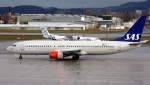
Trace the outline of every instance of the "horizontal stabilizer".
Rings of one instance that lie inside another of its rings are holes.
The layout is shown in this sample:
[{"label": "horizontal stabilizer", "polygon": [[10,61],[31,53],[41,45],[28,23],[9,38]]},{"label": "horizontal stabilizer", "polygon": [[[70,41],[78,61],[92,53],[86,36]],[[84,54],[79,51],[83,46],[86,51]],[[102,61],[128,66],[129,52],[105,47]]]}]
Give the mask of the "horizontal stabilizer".
[{"label": "horizontal stabilizer", "polygon": [[140,46],[146,43],[148,43],[148,40],[143,40],[145,41],[135,42],[128,44],[131,46],[136,46],[140,45]]}]

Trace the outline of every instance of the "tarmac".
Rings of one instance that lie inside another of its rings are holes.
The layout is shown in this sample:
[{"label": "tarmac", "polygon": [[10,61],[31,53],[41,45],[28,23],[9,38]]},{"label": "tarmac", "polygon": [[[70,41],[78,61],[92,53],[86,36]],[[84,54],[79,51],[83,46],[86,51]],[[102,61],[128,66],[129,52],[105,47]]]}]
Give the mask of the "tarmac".
[{"label": "tarmac", "polygon": [[47,55],[23,55],[23,60],[18,59],[19,55],[15,54],[11,54],[6,51],[5,48],[10,45],[17,41],[1,41],[0,44],[0,85],[150,85],[150,44],[147,44],[142,47],[126,52],[110,55],[100,55],[90,56],[92,55],[81,56],[81,59],[77,61],[72,61],[71,59],[61,60],[50,60]]}]

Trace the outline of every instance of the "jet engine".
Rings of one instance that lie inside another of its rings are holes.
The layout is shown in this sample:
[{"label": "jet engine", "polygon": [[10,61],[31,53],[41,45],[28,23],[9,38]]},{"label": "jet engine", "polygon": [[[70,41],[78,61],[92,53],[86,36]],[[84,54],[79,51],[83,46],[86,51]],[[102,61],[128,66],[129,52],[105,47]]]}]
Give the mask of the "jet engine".
[{"label": "jet engine", "polygon": [[59,51],[50,51],[49,54],[49,58],[52,59],[62,59],[63,57],[63,53]]}]

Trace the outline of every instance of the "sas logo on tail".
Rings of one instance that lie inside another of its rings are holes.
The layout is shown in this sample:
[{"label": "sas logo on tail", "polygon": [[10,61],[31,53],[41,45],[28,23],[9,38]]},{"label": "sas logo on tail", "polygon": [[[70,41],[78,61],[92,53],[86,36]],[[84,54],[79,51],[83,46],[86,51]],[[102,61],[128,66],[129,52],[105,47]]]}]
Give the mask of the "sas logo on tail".
[{"label": "sas logo on tail", "polygon": [[127,34],[125,40],[139,40],[140,39],[140,35],[142,34]]}]

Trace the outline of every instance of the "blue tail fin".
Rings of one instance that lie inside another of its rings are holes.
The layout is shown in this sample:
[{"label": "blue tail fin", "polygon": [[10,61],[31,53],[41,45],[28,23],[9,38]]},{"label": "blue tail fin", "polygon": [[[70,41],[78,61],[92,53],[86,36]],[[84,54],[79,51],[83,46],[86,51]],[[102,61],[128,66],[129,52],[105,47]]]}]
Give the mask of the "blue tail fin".
[{"label": "blue tail fin", "polygon": [[141,16],[136,22],[128,31],[125,35],[114,40],[117,41],[121,41],[134,42],[140,42],[143,31],[145,23],[146,17],[147,16]]}]

